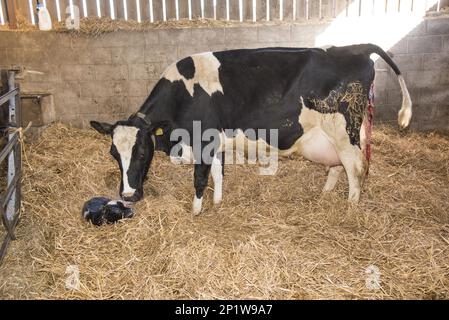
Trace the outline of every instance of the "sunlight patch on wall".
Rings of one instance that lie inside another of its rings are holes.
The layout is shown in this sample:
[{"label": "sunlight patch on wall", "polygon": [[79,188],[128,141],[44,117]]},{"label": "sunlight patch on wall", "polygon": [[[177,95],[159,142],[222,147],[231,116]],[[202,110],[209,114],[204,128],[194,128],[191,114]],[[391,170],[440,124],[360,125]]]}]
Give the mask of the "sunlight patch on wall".
[{"label": "sunlight patch on wall", "polygon": [[[320,47],[348,45],[362,43],[374,43],[386,50],[390,49],[422,22],[426,11],[437,3],[437,0],[427,0],[427,7],[424,7],[426,1],[416,1],[412,12],[411,8],[402,8],[390,9],[385,12],[385,7],[378,6],[364,7],[359,11],[359,1],[352,2],[347,11],[343,10],[332,22],[327,29],[315,38],[315,46]],[[373,3],[382,3],[378,1]]]}]

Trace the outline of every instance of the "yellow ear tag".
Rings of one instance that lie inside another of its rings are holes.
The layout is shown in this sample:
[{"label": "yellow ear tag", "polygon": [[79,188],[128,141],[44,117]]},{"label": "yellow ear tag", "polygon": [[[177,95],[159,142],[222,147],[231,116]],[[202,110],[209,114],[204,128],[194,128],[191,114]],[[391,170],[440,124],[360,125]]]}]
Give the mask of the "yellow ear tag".
[{"label": "yellow ear tag", "polygon": [[158,128],[155,133],[156,136],[160,136],[163,135],[163,131],[162,128]]}]

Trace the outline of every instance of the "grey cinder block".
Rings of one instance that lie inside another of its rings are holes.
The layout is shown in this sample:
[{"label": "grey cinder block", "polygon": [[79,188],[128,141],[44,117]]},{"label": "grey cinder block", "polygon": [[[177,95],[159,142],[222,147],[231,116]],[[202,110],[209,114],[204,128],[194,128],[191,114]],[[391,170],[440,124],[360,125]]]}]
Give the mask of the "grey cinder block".
[{"label": "grey cinder block", "polygon": [[257,28],[255,27],[229,27],[225,28],[225,40],[227,44],[230,43],[235,43],[254,42],[257,38]]},{"label": "grey cinder block", "polygon": [[448,34],[449,32],[449,18],[442,18],[438,19],[428,19],[427,22],[427,34],[431,35]]},{"label": "grey cinder block", "polygon": [[417,37],[412,37],[408,38],[408,53],[431,53],[440,52],[442,49],[442,36],[419,36]]}]

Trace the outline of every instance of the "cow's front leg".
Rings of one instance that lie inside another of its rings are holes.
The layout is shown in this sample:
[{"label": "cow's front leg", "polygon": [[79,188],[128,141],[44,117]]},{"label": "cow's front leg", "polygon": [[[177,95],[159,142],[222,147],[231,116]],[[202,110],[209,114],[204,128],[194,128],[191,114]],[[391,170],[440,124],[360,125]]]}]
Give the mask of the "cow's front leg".
[{"label": "cow's front leg", "polygon": [[335,167],[330,167],[328,174],[327,180],[325,185],[323,189],[323,193],[324,192],[332,191],[335,187],[339,177],[344,168],[343,166],[333,166]]},{"label": "cow's front leg", "polygon": [[224,154],[225,153],[222,152],[215,154],[212,162],[211,171],[212,178],[214,182],[214,196],[213,198],[214,204],[219,204],[222,200],[222,186],[223,182],[224,164]]},{"label": "cow's front leg", "polygon": [[195,194],[192,206],[193,214],[197,215],[201,212],[202,206],[202,202],[203,194],[208,182],[209,173],[211,169],[211,165],[202,163],[200,164],[195,164],[194,169],[194,180]]}]

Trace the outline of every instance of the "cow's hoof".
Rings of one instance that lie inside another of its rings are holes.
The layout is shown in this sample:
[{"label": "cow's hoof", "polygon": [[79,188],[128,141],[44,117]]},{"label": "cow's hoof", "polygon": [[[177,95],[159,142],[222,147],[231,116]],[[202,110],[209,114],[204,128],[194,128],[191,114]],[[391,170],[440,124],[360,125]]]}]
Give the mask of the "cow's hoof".
[{"label": "cow's hoof", "polygon": [[182,159],[179,157],[170,157],[170,160],[173,164],[178,165],[182,164]]},{"label": "cow's hoof", "polygon": [[193,201],[192,208],[192,213],[195,215],[199,215],[201,213],[202,207],[202,198],[198,198],[195,196]]},{"label": "cow's hoof", "polygon": [[348,198],[348,203],[351,205],[357,206],[359,202],[359,200],[360,194],[356,195],[352,194],[350,194]]}]

